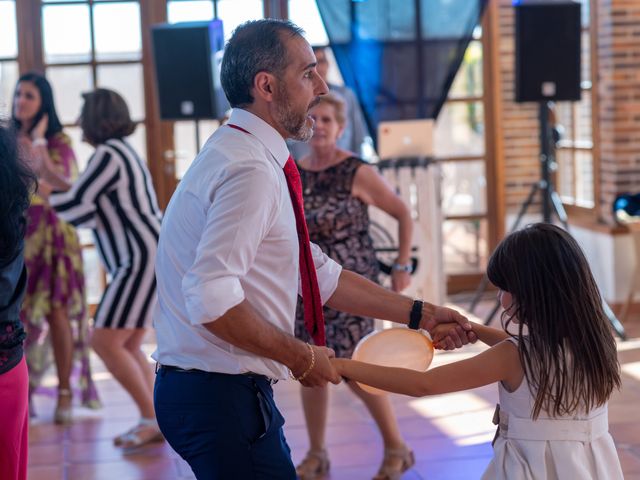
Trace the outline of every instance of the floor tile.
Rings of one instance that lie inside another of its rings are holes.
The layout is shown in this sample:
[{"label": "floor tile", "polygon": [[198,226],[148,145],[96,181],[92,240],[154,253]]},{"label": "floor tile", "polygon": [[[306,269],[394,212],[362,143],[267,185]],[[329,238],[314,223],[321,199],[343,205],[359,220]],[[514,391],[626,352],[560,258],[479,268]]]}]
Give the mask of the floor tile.
[{"label": "floor tile", "polygon": [[[127,430],[137,421],[138,413],[131,400],[104,368],[97,357],[92,356],[93,368],[98,374],[98,387],[104,406],[101,410],[75,409],[75,423],[67,428],[51,424],[56,392],[52,387],[33,398],[39,415],[30,425],[29,480],[194,480],[190,467],[165,443],[154,444],[132,452],[125,452],[113,446],[112,437]],[[492,456],[491,440],[496,427],[490,422],[497,397],[497,388],[493,385],[470,391],[419,399],[398,395],[390,397],[402,434],[415,453],[416,465],[402,476],[403,480],[478,480]],[[327,444],[332,463],[331,473],[326,480],[352,480],[369,479],[375,474],[381,461],[383,445],[375,424],[361,402],[345,384],[332,387],[331,406],[327,432]],[[624,373],[622,390],[613,395],[609,404],[610,430],[617,445],[626,480],[640,480],[640,377]],[[286,418],[285,431],[294,462],[300,461],[309,447],[298,385],[293,382],[279,382],[275,387],[276,402]],[[636,319],[626,326],[632,342],[620,345],[619,359],[624,365],[640,361],[640,319]],[[465,350],[435,356],[434,365],[443,364],[473,355],[483,350],[475,345]],[[49,385],[55,385],[55,374],[52,370],[45,378]],[[144,345],[151,351],[154,345]]]}]

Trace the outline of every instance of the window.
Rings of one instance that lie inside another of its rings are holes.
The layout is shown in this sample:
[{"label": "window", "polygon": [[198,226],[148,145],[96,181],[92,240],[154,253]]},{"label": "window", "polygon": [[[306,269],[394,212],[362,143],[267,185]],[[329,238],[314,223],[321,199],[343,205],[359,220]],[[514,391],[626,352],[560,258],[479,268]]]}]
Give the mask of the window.
[{"label": "window", "polygon": [[19,75],[17,57],[18,53],[16,15],[16,7],[15,0],[0,0],[0,118],[8,118],[11,113],[13,93]]},{"label": "window", "polygon": [[435,154],[442,162],[443,179],[442,184],[442,204],[444,220],[443,228],[444,262],[445,273],[449,276],[465,274],[476,274],[484,270],[489,253],[485,144],[485,120],[484,105],[482,29],[477,27],[464,55],[462,64],[456,75],[447,99],[437,119],[434,137]]},{"label": "window", "polygon": [[590,20],[590,5],[589,0],[581,0],[582,8],[582,36],[581,40],[582,56],[581,100],[577,102],[558,102],[555,109],[557,123],[562,126],[562,137],[558,144],[556,158],[558,166],[556,187],[563,201],[567,205],[591,209],[595,207],[594,148],[593,136],[592,102],[594,89],[592,80],[591,49],[591,42],[592,30]]},{"label": "window", "polygon": [[[204,21],[211,20],[216,17],[222,19],[225,38],[225,41],[229,39],[235,28],[245,21],[263,18],[263,5],[262,0],[244,0],[240,2],[232,0],[168,0],[167,5],[167,16],[169,24],[187,21]],[[175,173],[178,180],[182,177],[195,157],[199,149],[219,125],[219,120],[208,120],[190,121],[192,120],[174,122],[173,132],[174,130]]]},{"label": "window", "polygon": [[[52,85],[59,114],[67,132],[71,136],[81,169],[83,169],[93,149],[82,142],[80,128],[75,125],[83,102],[81,94],[97,87],[109,88],[119,93],[126,101],[133,119],[138,125],[135,132],[129,140],[142,157],[146,158],[145,118],[142,57],[140,8],[139,1],[122,1],[95,0],[91,1],[62,2],[46,1],[42,8],[43,46],[46,74]],[[75,28],[68,28],[71,23]]]},{"label": "window", "polygon": [[[435,154],[442,161],[443,179],[442,188],[444,223],[444,260],[445,272],[448,276],[480,274],[485,268],[489,250],[489,223],[486,179],[485,124],[483,73],[483,57],[482,28],[477,28],[465,54],[464,59],[450,90],[448,99],[438,117],[434,134]],[[314,0],[289,0],[289,18],[304,29],[310,44],[328,44],[328,38]],[[396,35],[402,37],[406,32],[405,17],[393,17]],[[339,84],[343,83],[339,76],[329,71],[330,80]]]},{"label": "window", "polygon": [[[81,130],[76,123],[83,102],[81,94],[97,87],[109,88],[119,93],[126,100],[132,118],[137,124],[136,130],[128,139],[142,158],[147,158],[145,123],[145,100],[143,75],[140,5],[138,1],[91,0],[70,2],[44,1],[42,8],[42,28],[44,61],[47,77],[53,88],[57,110],[66,132],[72,139],[80,170],[84,169],[94,149],[82,141]],[[105,274],[99,266],[98,255],[89,232],[80,230],[89,304],[93,308],[104,290]]]},{"label": "window", "polygon": [[305,31],[305,37],[311,45],[327,45],[329,40],[315,0],[289,0],[288,7],[289,19]]}]

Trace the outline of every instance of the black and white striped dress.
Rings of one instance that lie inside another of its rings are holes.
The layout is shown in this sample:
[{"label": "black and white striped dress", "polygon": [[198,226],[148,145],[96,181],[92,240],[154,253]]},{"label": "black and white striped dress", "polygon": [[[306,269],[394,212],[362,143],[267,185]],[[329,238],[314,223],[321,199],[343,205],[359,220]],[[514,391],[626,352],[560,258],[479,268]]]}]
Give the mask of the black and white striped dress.
[{"label": "black and white striped dress", "polygon": [[151,326],[151,315],[156,299],[156,286],[154,266],[161,221],[161,214],[148,170],[145,164],[127,142],[119,139],[110,139],[106,143],[98,145],[85,170],[69,191],[62,193],[52,193],[49,200],[61,218],[77,227],[93,228],[95,242],[110,279],[95,315],[94,324],[96,328],[141,328]]}]

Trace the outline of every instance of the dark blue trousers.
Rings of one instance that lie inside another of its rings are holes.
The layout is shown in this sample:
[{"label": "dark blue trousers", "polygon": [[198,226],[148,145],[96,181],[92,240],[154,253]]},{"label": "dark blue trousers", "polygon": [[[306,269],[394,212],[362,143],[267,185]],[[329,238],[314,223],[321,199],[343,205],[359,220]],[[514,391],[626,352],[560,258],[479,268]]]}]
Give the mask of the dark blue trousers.
[{"label": "dark blue trousers", "polygon": [[295,470],[283,432],[284,418],[276,407],[270,382],[266,377],[255,375],[233,375],[195,371],[183,371],[162,367],[157,372],[154,393],[155,410],[160,429],[171,446],[190,465],[198,480],[221,480],[296,479]]}]

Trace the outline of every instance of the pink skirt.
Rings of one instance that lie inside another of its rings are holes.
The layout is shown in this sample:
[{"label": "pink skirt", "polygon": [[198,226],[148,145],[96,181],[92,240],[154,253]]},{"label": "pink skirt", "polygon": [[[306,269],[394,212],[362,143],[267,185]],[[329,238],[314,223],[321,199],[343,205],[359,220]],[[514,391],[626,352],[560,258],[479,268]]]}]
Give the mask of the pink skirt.
[{"label": "pink skirt", "polygon": [[28,375],[25,357],[12,369],[0,375],[0,424],[3,428],[0,428],[0,479],[7,480],[26,480],[27,476],[28,442]]}]

